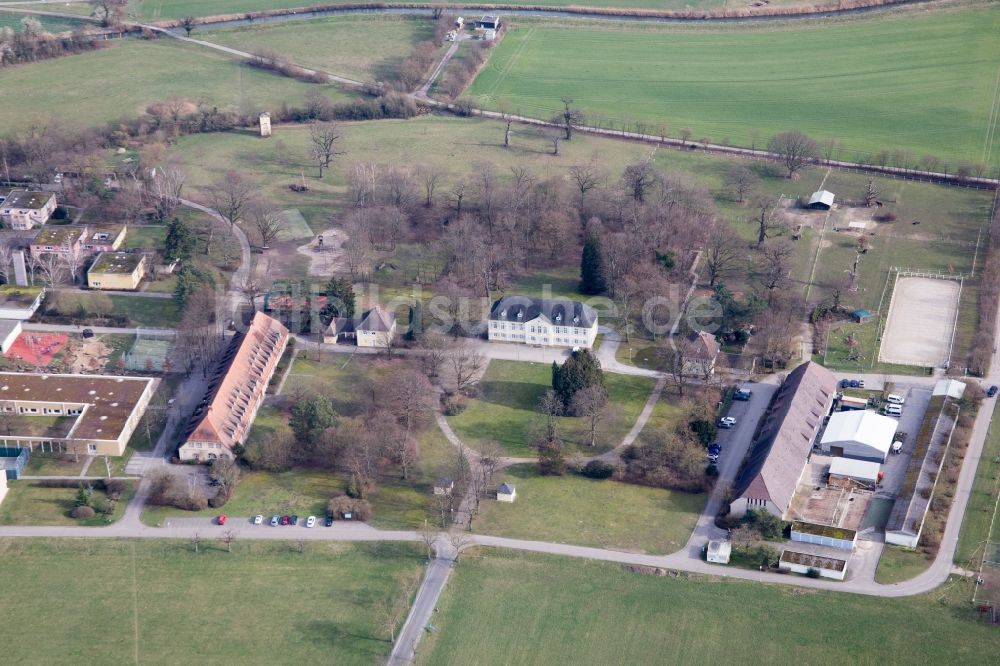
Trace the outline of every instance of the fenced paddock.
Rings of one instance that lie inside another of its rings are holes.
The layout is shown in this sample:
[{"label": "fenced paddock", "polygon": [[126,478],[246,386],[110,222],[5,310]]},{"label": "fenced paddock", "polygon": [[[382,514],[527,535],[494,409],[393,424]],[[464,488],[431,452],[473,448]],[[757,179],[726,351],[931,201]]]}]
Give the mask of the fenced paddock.
[{"label": "fenced paddock", "polygon": [[974,603],[1000,607],[1000,543],[986,542],[984,556],[974,595]]},{"label": "fenced paddock", "polygon": [[125,366],[127,370],[140,372],[147,371],[163,372],[173,367],[170,361],[174,343],[174,338],[150,333],[141,329],[137,329],[134,343],[124,357]]},{"label": "fenced paddock", "polygon": [[879,353],[879,362],[924,367],[938,367],[947,364],[950,359],[962,288],[962,276],[911,271],[898,271],[891,299]]}]

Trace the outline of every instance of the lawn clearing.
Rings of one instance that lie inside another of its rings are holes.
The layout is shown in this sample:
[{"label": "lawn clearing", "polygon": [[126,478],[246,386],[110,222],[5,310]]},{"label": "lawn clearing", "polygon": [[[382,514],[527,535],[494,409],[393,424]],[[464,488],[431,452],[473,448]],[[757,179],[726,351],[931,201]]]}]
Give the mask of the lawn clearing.
[{"label": "lawn clearing", "polygon": [[37,452],[32,452],[23,473],[24,476],[77,476],[82,470],[87,458],[86,456],[74,456],[70,454],[52,454]]},{"label": "lawn clearing", "polygon": [[746,655],[755,664],[818,664],[870,662],[876,649],[878,661],[890,664],[931,663],[990,664],[995,660],[997,640],[995,629],[975,622],[975,613],[967,602],[972,591],[968,580],[956,579],[933,593],[902,599],[889,599],[700,576],[658,577],[628,572],[620,565],[541,555],[485,550],[481,556],[466,554],[456,568],[440,600],[434,622],[437,632],[426,634],[417,653],[417,664],[700,664],[733,661],[735,655]]},{"label": "lawn clearing", "polygon": [[889,545],[885,545],[879,560],[875,575],[876,582],[883,584],[892,584],[911,579],[925,571],[932,561],[926,554],[918,550]]},{"label": "lawn clearing", "polygon": [[[997,505],[997,499],[1000,492],[1000,428],[991,427],[977,468],[974,482],[969,498],[962,524],[954,562],[960,566],[976,570],[982,560],[984,543],[988,541],[1000,542],[1000,519],[993,518]],[[1000,407],[996,407],[993,417],[995,422],[1000,415]]]},{"label": "lawn clearing", "polygon": [[115,119],[138,117],[153,102],[176,98],[222,108],[243,105],[253,109],[275,107],[284,102],[299,104],[310,88],[320,89],[338,101],[346,97],[335,87],[311,85],[244,66],[238,60],[213,50],[179,43],[171,39],[151,40],[117,40],[105,49],[0,70],[0,87],[20,91],[5,104],[5,112],[0,117],[0,135],[57,120],[61,126],[75,128],[96,126]]},{"label": "lawn clearing", "polygon": [[269,23],[219,30],[199,31],[197,38],[251,52],[261,48],[270,49],[290,58],[296,64],[357,80],[370,81],[382,81],[392,77],[394,69],[408,56],[416,42],[433,38],[433,21],[423,16],[377,15],[342,15],[306,21],[292,21],[281,23]]},{"label": "lawn clearing", "polygon": [[843,142],[842,158],[853,159],[895,149],[910,151],[916,160],[926,153],[953,161],[1000,163],[1000,153],[991,150],[990,130],[995,102],[1000,41],[995,38],[1000,21],[1000,10],[993,6],[926,12],[903,12],[849,20],[778,23],[776,27],[753,26],[672,27],[562,22],[559,26],[519,18],[493,53],[489,62],[467,92],[470,98],[492,107],[503,99],[517,113],[548,119],[562,109],[561,97],[572,97],[577,107],[589,115],[590,123],[628,127],[656,134],[662,123],[675,138],[686,127],[692,139],[759,147],[776,133],[796,128],[819,139],[834,138]]},{"label": "lawn clearing", "polygon": [[[126,482],[126,489],[115,504],[114,511],[109,518],[99,514],[92,518],[83,520],[74,519],[70,514],[74,507],[78,488],[45,488],[37,481],[20,479],[8,482],[9,488],[8,494],[0,505],[0,525],[88,526],[104,526],[121,518],[128,503],[134,495],[136,487],[134,482]],[[94,496],[104,497],[103,491],[94,490]],[[80,482],[87,487],[87,481]]]},{"label": "lawn clearing", "polygon": [[658,554],[674,552],[686,543],[706,500],[706,495],[694,495],[606,480],[594,480],[573,474],[557,477],[539,475],[536,465],[522,464],[497,472],[496,483],[511,482],[516,486],[517,496],[513,505],[485,499],[473,523],[473,531],[486,534]]},{"label": "lawn clearing", "polygon": [[[396,598],[419,582],[424,549],[408,544],[385,543],[371,544],[308,543],[300,553],[291,543],[235,541],[231,553],[208,537],[196,554],[188,543],[158,540],[79,540],[9,539],[0,544],[6,575],[4,595],[0,595],[0,612],[6,617],[45,617],[47,622],[30,623],[5,637],[5,660],[11,663],[60,663],[69,656],[83,663],[242,663],[246,664],[319,663],[366,666],[384,661],[392,645],[377,625],[373,612],[376,602]],[[239,609],[238,621],[220,609]]]},{"label": "lawn clearing", "polygon": [[124,249],[144,249],[163,250],[167,233],[167,229],[165,225],[163,226],[130,226],[127,232]]},{"label": "lawn clearing", "polygon": [[[539,400],[551,386],[551,364],[492,360],[479,386],[482,395],[469,401],[467,409],[461,414],[449,418],[449,423],[459,437],[470,446],[480,447],[489,441],[496,441],[509,456],[534,456],[536,451],[530,446],[533,434],[544,418],[536,411]],[[589,455],[617,446],[634,423],[649,397],[655,382],[649,378],[605,373],[605,383],[611,403],[619,409],[617,417],[608,419],[598,436],[597,449],[590,449],[585,419],[569,417],[557,418],[564,441],[571,449]]]}]

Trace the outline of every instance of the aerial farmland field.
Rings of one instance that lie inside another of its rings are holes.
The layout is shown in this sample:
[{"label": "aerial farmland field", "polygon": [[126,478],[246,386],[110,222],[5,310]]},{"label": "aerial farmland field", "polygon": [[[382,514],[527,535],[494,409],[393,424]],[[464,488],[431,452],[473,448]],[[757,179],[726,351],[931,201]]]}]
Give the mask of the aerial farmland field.
[{"label": "aerial farmland field", "polygon": [[868,159],[880,151],[903,150],[914,162],[926,154],[952,161],[1000,163],[1000,152],[992,147],[996,120],[1000,10],[995,7],[886,15],[876,20],[792,21],[765,28],[761,24],[702,28],[596,23],[566,23],[559,27],[537,21],[517,21],[468,91],[468,97],[490,108],[503,100],[512,111],[547,119],[562,107],[561,98],[568,97],[588,115],[589,124],[644,124],[646,132],[679,136],[688,128],[692,140],[707,138],[714,142],[761,146],[775,133],[797,128],[821,141],[829,138],[843,143],[838,157]]}]

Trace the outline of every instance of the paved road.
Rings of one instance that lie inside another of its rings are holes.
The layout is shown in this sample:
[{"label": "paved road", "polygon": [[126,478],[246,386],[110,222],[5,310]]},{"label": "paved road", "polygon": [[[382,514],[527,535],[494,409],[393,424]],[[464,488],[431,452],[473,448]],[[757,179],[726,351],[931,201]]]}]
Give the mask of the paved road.
[{"label": "paved road", "polygon": [[[96,334],[119,334],[132,335],[136,334],[136,328],[116,327],[108,327],[81,325],[68,325],[24,322],[22,325],[23,330],[27,331],[56,332],[78,334],[85,328],[92,330]],[[151,335],[168,336],[176,336],[176,329],[158,329],[142,328],[143,332]]]},{"label": "paved road", "polygon": [[418,643],[426,628],[431,622],[432,616],[441,594],[456,563],[454,549],[444,549],[444,539],[438,539],[442,550],[428,565],[425,575],[406,620],[397,637],[388,661],[388,666],[401,666],[412,663]]},{"label": "paved road", "polygon": [[737,418],[737,426],[728,430],[721,430],[718,438],[723,447],[718,463],[719,475],[715,488],[708,500],[686,545],[684,552],[700,561],[702,547],[708,540],[724,538],[726,533],[715,525],[715,518],[722,506],[725,494],[733,482],[750,447],[758,424],[778,387],[774,384],[754,383],[746,383],[743,385],[752,390],[751,400],[747,401],[734,401],[727,415]]}]

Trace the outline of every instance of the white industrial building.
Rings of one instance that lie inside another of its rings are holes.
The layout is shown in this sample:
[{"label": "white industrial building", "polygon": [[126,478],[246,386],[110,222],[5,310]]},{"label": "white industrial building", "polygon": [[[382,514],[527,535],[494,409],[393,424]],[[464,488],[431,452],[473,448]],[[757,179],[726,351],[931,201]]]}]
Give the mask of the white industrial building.
[{"label": "white industrial building", "polygon": [[898,424],[896,420],[870,411],[849,411],[833,413],[830,417],[820,441],[820,447],[822,451],[836,457],[850,458],[881,463],[884,462],[892,445]]},{"label": "white industrial building", "polygon": [[844,479],[871,485],[877,484],[881,465],[877,462],[865,460],[838,457],[832,459],[829,471],[829,480],[832,485],[840,485]]}]

